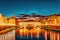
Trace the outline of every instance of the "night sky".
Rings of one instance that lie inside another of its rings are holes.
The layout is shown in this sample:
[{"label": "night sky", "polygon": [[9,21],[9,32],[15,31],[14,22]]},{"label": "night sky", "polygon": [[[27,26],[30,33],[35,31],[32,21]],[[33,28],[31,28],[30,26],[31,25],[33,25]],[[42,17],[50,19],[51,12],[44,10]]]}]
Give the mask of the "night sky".
[{"label": "night sky", "polygon": [[6,16],[8,17],[13,16],[17,16],[19,14],[29,14],[34,13],[42,15],[49,15],[54,14],[58,13],[56,14],[60,13],[60,1],[58,0],[14,0],[16,1],[12,0],[0,0],[0,13],[1,13]]}]

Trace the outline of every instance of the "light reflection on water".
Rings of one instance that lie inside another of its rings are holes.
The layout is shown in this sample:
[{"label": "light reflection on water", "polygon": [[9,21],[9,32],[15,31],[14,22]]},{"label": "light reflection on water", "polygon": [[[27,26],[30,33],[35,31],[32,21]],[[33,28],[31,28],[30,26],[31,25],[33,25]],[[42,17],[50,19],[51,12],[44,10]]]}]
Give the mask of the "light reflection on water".
[{"label": "light reflection on water", "polygon": [[41,34],[39,38],[34,37],[34,36],[31,38],[30,34],[27,39],[27,36],[23,37],[22,38],[19,34],[16,36],[16,40],[45,40],[44,36],[42,35]]}]

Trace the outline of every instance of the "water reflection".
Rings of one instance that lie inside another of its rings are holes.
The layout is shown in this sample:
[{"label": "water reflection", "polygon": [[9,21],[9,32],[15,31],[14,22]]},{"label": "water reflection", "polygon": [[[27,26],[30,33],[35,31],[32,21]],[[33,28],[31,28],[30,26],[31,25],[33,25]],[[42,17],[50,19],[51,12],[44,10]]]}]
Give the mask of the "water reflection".
[{"label": "water reflection", "polygon": [[39,37],[39,38],[34,37],[34,35],[31,39],[31,35],[28,35],[28,39],[27,36],[23,37],[22,38],[19,34],[16,36],[16,40],[45,40],[44,36],[41,34]]}]

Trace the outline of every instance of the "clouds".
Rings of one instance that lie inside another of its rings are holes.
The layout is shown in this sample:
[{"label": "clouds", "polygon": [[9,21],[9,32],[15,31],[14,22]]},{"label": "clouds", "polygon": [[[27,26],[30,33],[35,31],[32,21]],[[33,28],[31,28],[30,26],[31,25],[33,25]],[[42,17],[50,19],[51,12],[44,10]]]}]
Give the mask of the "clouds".
[{"label": "clouds", "polygon": [[[27,14],[36,13],[42,15],[50,15],[56,13],[60,13],[60,1],[40,1],[42,0],[38,1],[37,0],[35,1],[31,1],[33,0],[29,1],[25,0],[25,1],[20,0],[22,1],[18,1],[14,0],[16,1],[12,1],[8,2],[10,1],[7,1],[3,2],[5,1],[0,2],[0,12],[4,13],[2,14],[4,15],[8,17],[12,15],[16,16],[16,15],[24,13]],[[8,15],[6,15],[6,14],[7,14]]]}]

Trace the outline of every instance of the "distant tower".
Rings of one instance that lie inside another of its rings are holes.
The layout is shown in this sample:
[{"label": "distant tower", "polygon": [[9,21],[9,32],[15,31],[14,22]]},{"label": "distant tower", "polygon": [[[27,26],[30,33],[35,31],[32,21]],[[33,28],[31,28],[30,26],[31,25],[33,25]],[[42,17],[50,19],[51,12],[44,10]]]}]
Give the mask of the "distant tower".
[{"label": "distant tower", "polygon": [[0,14],[0,18],[2,16],[1,12]]}]

